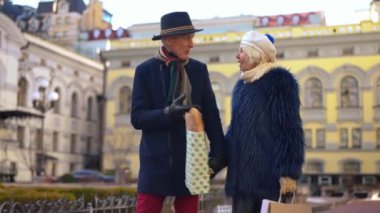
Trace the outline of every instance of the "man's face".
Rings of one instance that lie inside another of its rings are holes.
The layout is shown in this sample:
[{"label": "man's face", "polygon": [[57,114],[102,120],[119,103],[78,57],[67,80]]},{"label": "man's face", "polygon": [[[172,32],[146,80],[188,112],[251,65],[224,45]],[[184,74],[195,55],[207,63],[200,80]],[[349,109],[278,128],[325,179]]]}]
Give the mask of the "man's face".
[{"label": "man's face", "polygon": [[187,60],[189,58],[190,50],[192,49],[194,45],[193,44],[194,33],[192,33],[190,34],[178,35],[168,36],[165,38],[167,43],[167,48],[181,59],[183,60]]}]

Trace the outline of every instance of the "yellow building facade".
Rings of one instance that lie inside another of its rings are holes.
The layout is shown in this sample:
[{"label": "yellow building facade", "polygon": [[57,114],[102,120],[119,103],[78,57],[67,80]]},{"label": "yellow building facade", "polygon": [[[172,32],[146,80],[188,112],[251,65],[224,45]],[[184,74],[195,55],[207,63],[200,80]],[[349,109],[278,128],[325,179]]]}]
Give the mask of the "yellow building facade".
[{"label": "yellow building facade", "polygon": [[[301,88],[302,116],[305,133],[306,157],[303,171],[304,175],[302,181],[313,185],[344,185],[351,181],[358,185],[380,183],[380,24],[367,21],[356,25],[288,27],[274,28],[258,28],[260,32],[272,34],[276,40],[278,64],[290,69],[298,80]],[[113,50],[102,53],[108,64],[107,85],[107,109],[106,114],[103,168],[109,170],[115,169],[115,162],[121,162],[131,170],[131,177],[137,178],[139,165],[138,151],[140,132],[133,129],[130,123],[130,103],[133,84],[134,69],[138,64],[154,55],[160,45],[160,42],[143,39],[114,40],[111,45]],[[207,64],[224,128],[227,129],[231,116],[231,91],[240,74],[238,65],[235,58],[243,32],[229,32],[229,33],[206,35],[196,35],[192,57]],[[120,150],[116,154],[110,150]],[[225,178],[223,173],[218,178]]]}]

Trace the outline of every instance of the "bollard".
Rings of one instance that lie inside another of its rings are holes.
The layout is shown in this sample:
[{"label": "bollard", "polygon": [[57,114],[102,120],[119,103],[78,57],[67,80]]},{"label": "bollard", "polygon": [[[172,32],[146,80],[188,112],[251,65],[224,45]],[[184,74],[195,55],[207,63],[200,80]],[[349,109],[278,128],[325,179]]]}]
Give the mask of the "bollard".
[{"label": "bollard", "polygon": [[92,204],[90,201],[87,205],[87,208],[89,213],[93,213],[93,209]]}]

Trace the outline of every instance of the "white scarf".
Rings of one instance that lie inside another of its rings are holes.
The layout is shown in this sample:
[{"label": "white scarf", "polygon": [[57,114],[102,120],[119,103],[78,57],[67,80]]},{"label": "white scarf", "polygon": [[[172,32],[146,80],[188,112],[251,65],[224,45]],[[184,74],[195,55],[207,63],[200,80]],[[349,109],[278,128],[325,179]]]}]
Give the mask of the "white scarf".
[{"label": "white scarf", "polygon": [[244,83],[251,83],[260,78],[266,73],[270,70],[276,66],[275,63],[270,62],[268,63],[263,63],[258,65],[254,68],[250,70],[241,73],[240,79],[244,80]]}]

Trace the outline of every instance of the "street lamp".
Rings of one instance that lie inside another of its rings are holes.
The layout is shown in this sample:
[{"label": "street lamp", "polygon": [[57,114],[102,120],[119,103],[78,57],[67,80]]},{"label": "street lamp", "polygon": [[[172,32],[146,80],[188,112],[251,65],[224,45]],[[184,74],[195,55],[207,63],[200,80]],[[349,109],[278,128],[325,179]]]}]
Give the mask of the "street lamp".
[{"label": "street lamp", "polygon": [[56,102],[59,98],[59,94],[52,89],[52,82],[53,78],[51,78],[50,81],[43,79],[39,82],[39,86],[37,91],[34,91],[32,95],[33,107],[38,110],[42,114],[41,121],[41,128],[38,137],[36,137],[37,142],[36,151],[36,168],[37,176],[41,176],[42,172],[44,172],[46,157],[44,153],[44,123],[45,113],[54,107]]}]

